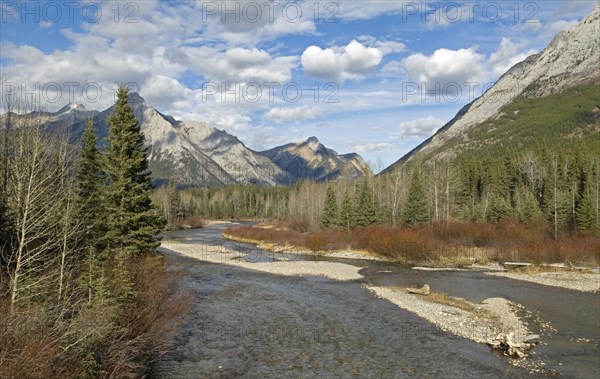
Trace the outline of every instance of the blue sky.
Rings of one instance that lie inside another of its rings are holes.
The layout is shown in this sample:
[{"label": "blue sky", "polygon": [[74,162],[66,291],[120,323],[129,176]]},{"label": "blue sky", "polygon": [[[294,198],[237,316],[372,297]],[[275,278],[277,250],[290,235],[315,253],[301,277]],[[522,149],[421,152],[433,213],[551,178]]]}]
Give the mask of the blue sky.
[{"label": "blue sky", "polygon": [[48,110],[57,110],[71,100],[92,109],[106,109],[114,100],[115,83],[125,83],[142,94],[148,104],[179,119],[201,120],[236,135],[252,149],[260,150],[315,135],[326,145],[341,153],[358,152],[368,161],[389,165],[423,141],[454,116],[460,108],[478,96],[512,65],[543,49],[558,32],[581,20],[599,2],[595,0],[545,1],[295,1],[120,1],[0,1],[0,69],[4,81],[2,102],[7,89],[19,88],[24,99]]}]

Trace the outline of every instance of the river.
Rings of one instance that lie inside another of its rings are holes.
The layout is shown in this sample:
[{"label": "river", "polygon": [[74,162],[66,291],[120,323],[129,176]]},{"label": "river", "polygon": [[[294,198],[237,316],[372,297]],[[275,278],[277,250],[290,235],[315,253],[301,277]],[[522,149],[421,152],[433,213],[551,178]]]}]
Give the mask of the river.
[{"label": "river", "polygon": [[[191,306],[191,317],[176,335],[175,349],[154,365],[154,378],[431,378],[552,377],[557,376],[589,378],[599,378],[600,356],[600,296],[596,293],[586,293],[465,271],[417,271],[394,263],[341,259],[328,259],[361,267],[362,281],[339,282],[319,277],[287,277],[200,261],[175,254],[166,254],[169,266],[183,271],[184,285],[193,292],[195,301]],[[435,326],[362,288],[365,283],[376,285],[420,286],[426,282],[436,291],[478,302],[491,297],[503,297],[524,306],[531,312],[525,316],[531,331],[541,335],[542,344],[535,347],[529,360],[544,370],[533,374],[528,370],[514,366],[510,359],[492,352],[489,347],[443,332]],[[228,225],[211,225],[203,229],[165,233],[164,239],[188,244],[222,246],[238,251],[248,260],[261,261],[282,258],[253,246],[225,240],[221,233]],[[325,259],[321,257],[289,255],[285,259]]]}]

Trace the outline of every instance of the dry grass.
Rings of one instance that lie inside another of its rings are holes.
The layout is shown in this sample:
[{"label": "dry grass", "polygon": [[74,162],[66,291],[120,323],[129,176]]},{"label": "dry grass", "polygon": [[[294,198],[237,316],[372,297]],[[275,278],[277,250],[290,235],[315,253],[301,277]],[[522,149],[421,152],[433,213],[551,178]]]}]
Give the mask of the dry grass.
[{"label": "dry grass", "polygon": [[[444,293],[437,292],[431,291],[428,295],[424,295],[414,294],[421,299],[430,302],[449,306],[463,310],[471,313],[475,311],[476,307],[471,303],[462,298],[454,297],[448,295]],[[391,286],[390,288],[395,291],[402,292],[407,292],[407,288],[396,286]]]},{"label": "dry grass", "polygon": [[454,297],[448,295],[444,293],[432,292],[427,296],[423,296],[424,300],[439,304],[446,305],[460,309],[471,313],[471,312],[475,311],[475,307],[469,302],[462,298]]},{"label": "dry grass", "polygon": [[178,274],[166,271],[162,257],[157,256],[147,256],[130,263],[130,272],[134,278],[134,283],[137,296],[134,301],[124,306],[118,306],[112,301],[90,306],[84,300],[57,307],[54,300],[22,306],[10,313],[7,298],[0,298],[0,378],[135,378],[147,376],[152,362],[170,349],[171,337],[186,316],[188,294],[181,292],[178,286]]}]

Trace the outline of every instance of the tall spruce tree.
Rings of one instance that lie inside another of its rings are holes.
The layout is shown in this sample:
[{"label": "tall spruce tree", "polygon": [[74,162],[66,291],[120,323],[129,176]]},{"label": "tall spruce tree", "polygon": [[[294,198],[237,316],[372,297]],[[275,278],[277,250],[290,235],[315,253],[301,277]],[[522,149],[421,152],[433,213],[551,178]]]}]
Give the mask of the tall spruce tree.
[{"label": "tall spruce tree", "polygon": [[92,119],[87,122],[81,141],[80,161],[78,166],[77,177],[77,192],[78,222],[82,224],[85,234],[82,238],[84,246],[89,244],[87,243],[97,244],[102,232],[103,220],[103,206],[101,189],[103,184],[102,163],[101,154],[97,147],[97,141],[96,130]]},{"label": "tall spruce tree", "polygon": [[80,242],[81,247],[85,254],[86,258],[84,277],[88,293],[88,303],[97,300],[96,304],[103,305],[108,296],[107,291],[104,260],[106,252],[101,243],[103,235],[106,231],[106,215],[104,208],[102,189],[104,176],[102,170],[102,160],[101,154],[97,147],[97,141],[96,130],[93,122],[90,118],[87,123],[81,142],[80,160],[77,173],[76,203],[77,207],[77,220],[83,231]]},{"label": "tall spruce tree", "polygon": [[104,168],[107,175],[108,184],[105,189],[107,221],[106,243],[110,249],[128,256],[151,252],[159,245],[158,233],[164,225],[164,220],[152,204],[150,196],[153,187],[146,154],[147,150],[144,146],[144,137],[132,109],[128,103],[128,91],[121,85],[118,90],[114,114],[108,118],[109,132]]},{"label": "tall spruce tree", "polygon": [[526,189],[518,189],[517,192],[516,204],[517,208],[517,214],[520,221],[526,224],[534,222],[538,220],[542,217],[542,213],[538,203],[534,194],[530,191]]},{"label": "tall spruce tree", "polygon": [[371,188],[368,183],[367,179],[363,179],[358,189],[356,205],[356,226],[366,227],[371,225],[377,221],[377,214],[374,203],[373,198],[373,193]]},{"label": "tall spruce tree", "polygon": [[583,233],[592,233],[596,232],[596,219],[595,208],[592,202],[591,194],[589,190],[584,190],[580,201],[577,207],[576,214],[577,230]]},{"label": "tall spruce tree", "polygon": [[418,226],[426,223],[430,221],[430,211],[425,187],[418,168],[416,168],[413,173],[409,189],[406,205],[404,210],[403,219],[404,223],[410,226]]},{"label": "tall spruce tree", "polygon": [[337,220],[337,225],[345,228],[349,230],[355,226],[354,215],[354,207],[352,202],[352,198],[347,190],[344,195]]},{"label": "tall spruce tree", "polygon": [[495,194],[491,197],[489,207],[487,214],[487,220],[496,223],[501,221],[511,216],[513,212],[511,205],[508,199],[503,196]]},{"label": "tall spruce tree", "polygon": [[321,219],[322,226],[326,228],[336,223],[337,216],[338,212],[337,202],[335,194],[333,188],[329,185],[326,191],[326,196],[324,206],[324,208]]}]

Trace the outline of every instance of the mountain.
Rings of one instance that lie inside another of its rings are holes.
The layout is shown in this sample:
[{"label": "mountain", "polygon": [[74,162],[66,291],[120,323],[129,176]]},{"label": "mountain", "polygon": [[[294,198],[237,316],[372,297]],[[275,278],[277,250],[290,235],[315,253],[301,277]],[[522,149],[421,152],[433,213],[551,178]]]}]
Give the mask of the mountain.
[{"label": "mountain", "polygon": [[[237,183],[232,176],[185,137],[180,134],[176,127],[178,122],[170,116],[164,115],[153,108],[147,106],[144,99],[138,93],[131,93],[128,100],[140,124],[141,130],[145,137],[148,150],[148,158],[154,179],[158,182],[165,182],[171,179],[175,180],[178,184],[186,186],[203,185],[224,185]],[[100,142],[104,143],[109,131],[108,118],[116,111],[113,106],[93,116]],[[83,132],[87,119],[72,125],[70,131],[77,141]]]},{"label": "mountain", "polygon": [[351,178],[359,178],[371,172],[369,167],[358,154],[352,154],[340,155],[336,151],[327,148],[315,137],[310,137],[305,141],[298,143],[292,143],[261,152],[261,154],[267,157],[292,177],[298,179],[307,179],[319,182],[333,180],[345,174]]},{"label": "mountain", "polygon": [[[68,131],[72,125],[86,121],[87,119],[96,117],[100,112],[93,110],[89,111],[81,104],[70,103],[65,106],[56,112],[35,111],[22,115],[10,112],[13,121],[21,117],[28,118],[34,118],[39,119],[53,130],[59,131],[63,129]],[[1,115],[0,116],[0,120],[3,127],[9,122],[7,116],[10,114],[6,113]]]},{"label": "mountain", "polygon": [[287,184],[294,180],[279,167],[266,157],[246,147],[238,138],[218,129],[213,128],[202,122],[180,122],[175,124],[177,131],[195,146],[199,150],[204,152],[239,183],[246,184]]},{"label": "mountain", "polygon": [[[207,123],[195,121],[179,121],[148,106],[143,98],[137,93],[130,93],[129,102],[139,123],[146,140],[150,168],[156,182],[161,183],[172,180],[183,186],[195,186],[245,184],[282,185],[293,183],[300,179],[333,180],[347,170],[352,177],[360,177],[368,168],[357,154],[339,155],[334,151],[326,148],[317,141],[316,152],[311,152],[301,147],[302,155],[306,160],[291,160],[302,169],[288,171],[289,163],[283,166],[275,162],[266,154],[254,151],[236,137],[224,131],[211,127]],[[102,111],[88,111],[81,105],[71,103],[56,112],[34,112],[23,115],[12,114],[17,118],[25,118],[40,117],[49,129],[58,133],[64,130],[68,131],[73,142],[79,141],[88,119],[93,119],[96,127],[100,144],[105,143],[109,130],[108,119],[115,111],[114,106]],[[0,121],[6,119],[6,115],[0,115]],[[292,144],[286,146],[297,146]]]},{"label": "mountain", "polygon": [[531,56],[511,68],[482,96],[466,106],[448,123],[431,137],[384,171],[388,172],[398,166],[414,160],[442,160],[452,158],[465,152],[480,153],[501,147],[514,150],[528,148],[536,144],[552,145],[576,138],[590,137],[595,140],[600,138],[600,49],[600,4],[581,23],[557,35],[546,49],[540,53]]}]

